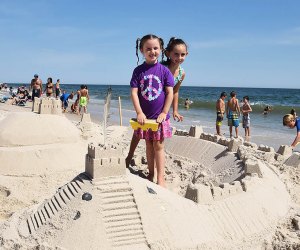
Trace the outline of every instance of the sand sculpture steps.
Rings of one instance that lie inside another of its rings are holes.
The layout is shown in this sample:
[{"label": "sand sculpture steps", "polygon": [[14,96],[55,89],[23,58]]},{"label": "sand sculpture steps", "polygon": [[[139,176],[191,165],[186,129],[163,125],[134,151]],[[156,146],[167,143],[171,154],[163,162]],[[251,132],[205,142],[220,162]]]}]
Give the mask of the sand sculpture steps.
[{"label": "sand sculpture steps", "polygon": [[58,189],[57,193],[51,198],[47,200],[37,208],[35,212],[29,216],[29,217],[26,221],[28,229],[28,233],[23,231],[24,236],[31,234],[38,230],[41,226],[45,224],[66,206],[71,201],[80,194],[82,193],[82,188],[84,184],[84,180],[86,177],[79,175],[77,178],[62,187]]},{"label": "sand sculpture steps", "polygon": [[92,182],[97,190],[96,195],[101,198],[101,202],[100,206],[107,236],[114,248],[121,248],[127,246],[140,245],[144,248],[148,248],[145,234],[144,233],[141,219],[133,194],[133,192],[126,177],[124,176],[115,176],[117,177],[97,179]]}]

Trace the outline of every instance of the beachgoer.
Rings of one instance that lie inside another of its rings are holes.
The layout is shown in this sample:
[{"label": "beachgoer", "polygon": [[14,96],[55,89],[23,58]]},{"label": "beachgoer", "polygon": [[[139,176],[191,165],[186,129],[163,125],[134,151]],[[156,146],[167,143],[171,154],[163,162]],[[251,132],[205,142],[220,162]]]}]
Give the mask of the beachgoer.
[{"label": "beachgoer", "polygon": [[241,111],[243,115],[243,127],[245,130],[245,137],[248,138],[250,137],[250,114],[248,113],[252,112],[252,109],[249,101],[249,97],[248,96],[244,96],[243,99],[243,105]]},{"label": "beachgoer", "polygon": [[83,106],[84,113],[87,113],[87,106],[89,98],[88,90],[87,85],[81,85],[81,87],[79,93],[79,113],[81,113],[81,109]]},{"label": "beachgoer", "polygon": [[222,92],[220,95],[220,98],[217,100],[216,105],[217,118],[216,119],[216,127],[217,135],[220,135],[221,137],[221,127],[224,116],[225,110],[225,103],[224,101],[227,96],[227,94],[226,92]]},{"label": "beachgoer", "polygon": [[46,96],[49,97],[51,97],[53,93],[54,86],[52,82],[52,78],[50,76],[47,80],[47,82],[45,87],[44,94],[46,91]]},{"label": "beachgoer", "polygon": [[232,128],[234,125],[235,129],[235,134],[237,139],[238,135],[238,129],[239,123],[240,109],[239,105],[238,100],[236,97],[236,94],[233,90],[230,94],[230,100],[228,100],[226,107],[226,111],[228,122],[230,137],[232,137]]},{"label": "beachgoer", "polygon": [[268,104],[264,109],[262,114],[265,115],[266,115],[271,112],[271,108]]},{"label": "beachgoer", "polygon": [[62,95],[61,94],[60,99],[62,102],[62,108],[63,112],[66,112],[67,106],[68,108],[69,100],[69,99],[73,99],[74,94],[72,90],[71,94],[69,94],[64,91]]},{"label": "beachgoer", "polygon": [[[183,116],[178,113],[179,91],[181,84],[186,76],[185,72],[181,66],[185,59],[188,53],[186,43],[181,39],[172,37],[169,42],[165,50],[164,49],[167,60],[161,63],[166,66],[171,72],[173,74],[175,85],[173,89],[173,119],[179,121],[177,122],[183,121]],[[126,159],[126,163],[127,167],[128,167],[133,157],[136,148],[140,140],[133,134],[128,155]]]},{"label": "beachgoer", "polygon": [[283,125],[288,127],[291,128],[291,129],[296,127],[297,131],[297,133],[296,137],[291,145],[292,148],[296,147],[297,145],[300,141],[300,118],[296,116],[296,112],[293,108],[290,113],[290,114],[285,115],[283,118]]},{"label": "beachgoer", "polygon": [[148,34],[141,39],[137,39],[136,44],[136,53],[139,62],[138,49],[142,53],[145,59],[145,62],[134,69],[130,83],[131,87],[131,95],[134,107],[137,114],[137,120],[139,124],[144,124],[147,119],[154,119],[159,123],[159,127],[157,131],[148,130],[144,131],[140,129],[134,131],[135,135],[140,139],[145,139],[146,143],[146,153],[149,172],[148,179],[153,182],[154,174],[154,167],[156,164],[157,172],[157,181],[158,185],[165,186],[164,172],[165,164],[164,139],[172,136],[172,131],[169,119],[170,118],[169,109],[172,103],[173,97],[174,78],[170,70],[158,62],[158,59],[163,48],[163,40],[154,35]]},{"label": "beachgoer", "polygon": [[191,103],[192,105],[192,101],[189,100],[189,98],[186,98],[184,105],[186,109],[189,109],[190,105]]},{"label": "beachgoer", "polygon": [[79,103],[77,98],[74,103],[71,105],[71,109],[72,113],[74,113],[78,114],[78,105]]},{"label": "beachgoer", "polygon": [[56,98],[58,99],[60,95],[60,79],[57,79],[57,81],[55,85],[55,90]]},{"label": "beachgoer", "polygon": [[30,91],[32,88],[32,93],[31,98],[32,96],[32,101],[34,101],[34,97],[36,97],[40,98],[40,97],[42,93],[42,81],[39,77],[38,74],[35,74],[33,79],[31,80]]}]

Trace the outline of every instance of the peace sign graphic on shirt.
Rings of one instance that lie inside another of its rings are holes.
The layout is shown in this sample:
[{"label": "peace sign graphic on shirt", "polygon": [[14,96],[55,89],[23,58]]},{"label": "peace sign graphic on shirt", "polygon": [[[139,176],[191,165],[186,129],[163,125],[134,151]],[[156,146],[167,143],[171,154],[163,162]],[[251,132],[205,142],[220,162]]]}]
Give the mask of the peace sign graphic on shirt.
[{"label": "peace sign graphic on shirt", "polygon": [[[162,91],[162,84],[160,78],[155,75],[151,74],[143,77],[145,78],[140,81],[141,85],[140,84],[141,89],[141,93],[144,98],[149,101],[152,101],[158,98],[160,95]],[[154,81],[152,80],[154,80],[159,84],[158,89],[154,88],[153,85]],[[148,85],[145,89],[145,84],[146,86],[148,81]]]}]

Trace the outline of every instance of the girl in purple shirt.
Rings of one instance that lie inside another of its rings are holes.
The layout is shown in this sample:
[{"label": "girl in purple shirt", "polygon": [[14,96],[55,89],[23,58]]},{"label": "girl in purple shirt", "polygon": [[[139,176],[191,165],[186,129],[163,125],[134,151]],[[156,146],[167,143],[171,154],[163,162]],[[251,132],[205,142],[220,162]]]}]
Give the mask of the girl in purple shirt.
[{"label": "girl in purple shirt", "polygon": [[154,35],[149,34],[140,39],[137,40],[137,57],[138,55],[138,48],[145,58],[145,62],[134,69],[131,81],[130,80],[132,101],[137,114],[137,123],[144,124],[147,119],[154,119],[159,123],[159,129],[155,132],[151,130],[144,131],[140,129],[134,131],[136,137],[140,139],[145,139],[146,143],[146,152],[149,171],[148,179],[153,182],[154,172],[154,167],[156,164],[157,170],[157,184],[165,187],[164,171],[165,165],[164,138],[171,137],[172,133],[169,120],[170,116],[169,111],[173,98],[173,93],[174,79],[172,74],[169,69],[159,63],[158,60],[163,47],[163,40]]}]

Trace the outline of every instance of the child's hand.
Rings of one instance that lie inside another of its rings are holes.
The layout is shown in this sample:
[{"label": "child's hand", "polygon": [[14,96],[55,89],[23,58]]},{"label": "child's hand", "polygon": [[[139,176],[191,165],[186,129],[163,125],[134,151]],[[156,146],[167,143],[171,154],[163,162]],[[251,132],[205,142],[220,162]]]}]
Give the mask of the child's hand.
[{"label": "child's hand", "polygon": [[168,116],[164,113],[161,113],[158,117],[156,121],[159,123],[160,123],[166,120],[166,116]]},{"label": "child's hand", "polygon": [[142,125],[144,124],[147,118],[146,118],[145,114],[141,112],[142,113],[138,113],[137,116],[137,122]]},{"label": "child's hand", "polygon": [[173,111],[173,116],[174,120],[176,120],[178,122],[183,121],[183,116],[181,115],[176,111],[174,113]]}]

